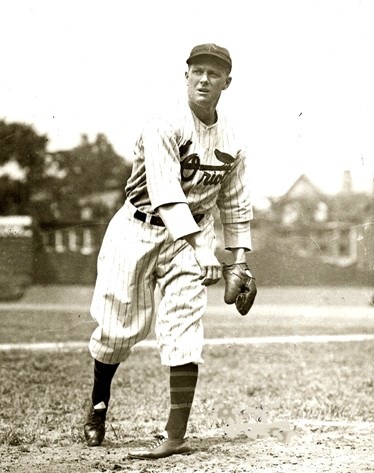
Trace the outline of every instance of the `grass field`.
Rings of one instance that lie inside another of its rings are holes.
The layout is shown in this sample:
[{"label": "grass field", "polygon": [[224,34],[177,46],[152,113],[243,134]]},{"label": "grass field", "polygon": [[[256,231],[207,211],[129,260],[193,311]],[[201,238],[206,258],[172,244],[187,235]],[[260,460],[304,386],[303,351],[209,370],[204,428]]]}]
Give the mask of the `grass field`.
[{"label": "grass field", "polygon": [[[121,366],[114,380],[106,441],[100,449],[86,449],[81,434],[85,407],[91,389],[92,361],[87,351],[32,351],[22,350],[0,351],[0,388],[1,406],[0,435],[0,462],[4,472],[73,472],[125,471],[156,472],[168,471],[185,472],[278,472],[309,471],[319,465],[318,471],[334,472],[372,471],[372,444],[374,401],[374,341],[361,342],[206,346],[188,433],[198,453],[190,457],[175,458],[158,462],[128,462],[125,454],[128,447],[142,442],[163,429],[168,407],[168,369],[160,366],[158,354],[155,349],[137,348],[127,363]],[[307,315],[297,316],[285,313],[265,313],[271,297],[259,301],[258,310],[245,317],[240,316],[211,297],[212,306],[206,317],[206,334],[208,338],[292,335],[374,333],[374,309],[355,294],[351,315],[344,313],[340,318],[338,309],[340,296],[336,296],[329,312],[329,302],[326,298]],[[33,309],[4,305],[0,310],[2,327],[0,343],[87,340],[93,327],[86,307],[89,297],[80,299],[83,309],[68,307],[64,310],[44,310],[42,304]],[[274,438],[264,438],[252,441],[242,435],[227,439],[226,423],[233,410],[237,424],[255,420],[251,413],[261,407],[267,412],[269,422],[287,421],[295,430],[295,437],[287,447]],[[315,294],[293,292],[293,305],[303,308],[303,302],[315,299]],[[290,294],[283,293],[283,306],[288,307]],[[226,413],[217,417],[217,408]],[[320,421],[324,427],[316,427]],[[280,300],[280,291],[275,299]]]},{"label": "grass field", "polygon": [[[372,362],[374,355],[374,344],[370,342],[358,343],[330,343],[322,350],[318,344],[311,344],[259,347],[252,346],[210,347],[205,348],[205,363],[200,370],[199,388],[190,427],[191,432],[210,430],[216,425],[213,406],[223,403],[229,407],[244,410],[262,406],[269,406],[272,419],[292,421],[298,419],[372,421],[374,383]],[[21,445],[37,443],[43,445],[82,442],[81,430],[83,406],[89,395],[91,384],[91,360],[87,353],[31,353],[21,352],[0,353],[2,372],[1,393],[3,414],[1,424],[0,442],[12,445]],[[167,413],[168,399],[168,370],[160,366],[157,353],[153,350],[139,349],[120,370],[113,385],[113,404],[111,412],[111,421],[115,432],[109,432],[109,438],[126,440],[128,433],[142,437],[158,432]]]},{"label": "grass field", "polygon": [[[248,316],[242,317],[235,312],[234,306],[225,305],[222,300],[222,287],[213,286],[209,291],[209,306],[204,321],[206,338],[213,338],[304,335],[325,335],[363,333],[374,333],[374,308],[369,302],[372,291],[368,288],[264,288],[260,290],[254,306]],[[0,333],[0,343],[87,341],[95,325],[89,314],[89,304],[93,289],[84,287],[63,287],[53,286],[48,288],[38,287],[32,289],[21,302],[10,304],[0,304],[0,316],[3,329]]]}]

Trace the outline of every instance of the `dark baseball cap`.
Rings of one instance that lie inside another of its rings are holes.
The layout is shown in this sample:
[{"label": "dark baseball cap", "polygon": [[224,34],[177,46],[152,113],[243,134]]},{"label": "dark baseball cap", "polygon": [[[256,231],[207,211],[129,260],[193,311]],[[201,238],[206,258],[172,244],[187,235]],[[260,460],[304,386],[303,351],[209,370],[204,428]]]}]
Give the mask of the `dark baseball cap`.
[{"label": "dark baseball cap", "polygon": [[232,62],[229,51],[225,48],[224,48],[212,43],[204,44],[195,46],[191,51],[190,55],[186,62],[189,64],[193,63],[194,59],[198,58],[202,56],[212,56],[220,60],[230,67],[230,72],[232,67]]}]

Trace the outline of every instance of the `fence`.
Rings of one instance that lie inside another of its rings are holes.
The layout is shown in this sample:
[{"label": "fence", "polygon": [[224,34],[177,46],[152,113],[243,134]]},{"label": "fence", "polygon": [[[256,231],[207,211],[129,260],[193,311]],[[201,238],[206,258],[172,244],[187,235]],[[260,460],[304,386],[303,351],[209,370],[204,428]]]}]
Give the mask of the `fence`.
[{"label": "fence", "polygon": [[[1,248],[0,259],[0,267],[3,279],[16,281],[27,284],[61,284],[94,285],[96,277],[97,257],[106,228],[108,223],[75,222],[70,224],[44,225],[24,232],[23,237],[11,235],[6,238],[0,235]],[[269,227],[253,226],[254,251],[249,259],[259,281],[263,285],[374,285],[374,242],[373,225],[363,227],[366,231],[357,238],[359,249],[356,263],[350,266],[340,268],[335,265],[327,264],[315,255],[301,257],[297,252],[285,249],[278,238],[276,229]],[[217,232],[218,253],[220,260],[229,261],[230,258],[222,248],[223,244],[221,232]]]},{"label": "fence", "polygon": [[[286,251],[272,229],[253,228],[254,251],[249,259],[262,285],[359,285],[372,286],[374,282],[373,261],[373,235],[369,232],[373,227],[365,227],[365,234],[357,240],[358,245],[364,248],[364,252],[359,251],[355,264],[344,267],[334,264],[327,264],[323,259],[313,254],[301,256],[296,252],[290,249]],[[79,223],[61,226],[41,227],[39,235],[39,243],[35,251],[34,276],[34,284],[72,284],[91,285],[95,283],[96,273],[97,257],[107,224]],[[224,254],[221,232],[218,230],[218,252],[221,260],[229,260],[230,256]]]},{"label": "fence", "polygon": [[21,297],[26,289],[31,283],[33,279],[33,242],[32,219],[28,216],[6,216],[0,218],[0,300],[15,299]]},{"label": "fence", "polygon": [[43,224],[35,236],[34,281],[35,284],[77,284],[85,285],[94,283],[96,278],[96,271],[97,257],[107,224],[103,223],[94,224],[92,223],[79,223],[77,224],[71,224],[47,226]]}]

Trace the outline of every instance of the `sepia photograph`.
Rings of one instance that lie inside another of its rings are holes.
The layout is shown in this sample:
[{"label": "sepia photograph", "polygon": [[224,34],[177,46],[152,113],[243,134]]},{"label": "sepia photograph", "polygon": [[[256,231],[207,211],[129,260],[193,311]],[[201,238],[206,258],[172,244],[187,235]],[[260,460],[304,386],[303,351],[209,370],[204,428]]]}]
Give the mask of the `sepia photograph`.
[{"label": "sepia photograph", "polygon": [[307,473],[374,472],[374,70],[372,66],[374,5],[370,0],[257,0],[225,2],[221,0],[75,0],[4,0],[0,5],[1,74],[0,79],[0,468],[1,473]]}]

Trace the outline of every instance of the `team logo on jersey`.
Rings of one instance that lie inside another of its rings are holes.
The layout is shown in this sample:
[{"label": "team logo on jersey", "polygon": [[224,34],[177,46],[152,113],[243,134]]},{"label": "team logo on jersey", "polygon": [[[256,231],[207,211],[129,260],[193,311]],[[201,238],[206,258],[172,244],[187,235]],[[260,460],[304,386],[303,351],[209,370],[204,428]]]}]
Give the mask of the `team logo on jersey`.
[{"label": "team logo on jersey", "polygon": [[[199,156],[195,152],[185,157],[181,162],[181,178],[183,182],[191,181],[196,175],[198,171],[202,171],[202,175],[195,184],[203,184],[204,186],[215,185],[222,183],[227,174],[231,171],[232,165],[235,161],[235,158],[229,154],[216,149],[215,148],[214,153],[216,157],[224,165],[210,165],[202,164]],[[185,145],[182,145],[179,149],[180,155],[181,157],[187,152],[189,147],[192,143],[191,141],[187,141]]]},{"label": "team logo on jersey", "polygon": [[232,164],[235,160],[235,158],[230,155],[230,154],[222,152],[217,149],[215,149],[214,152],[218,160],[226,164]]}]

